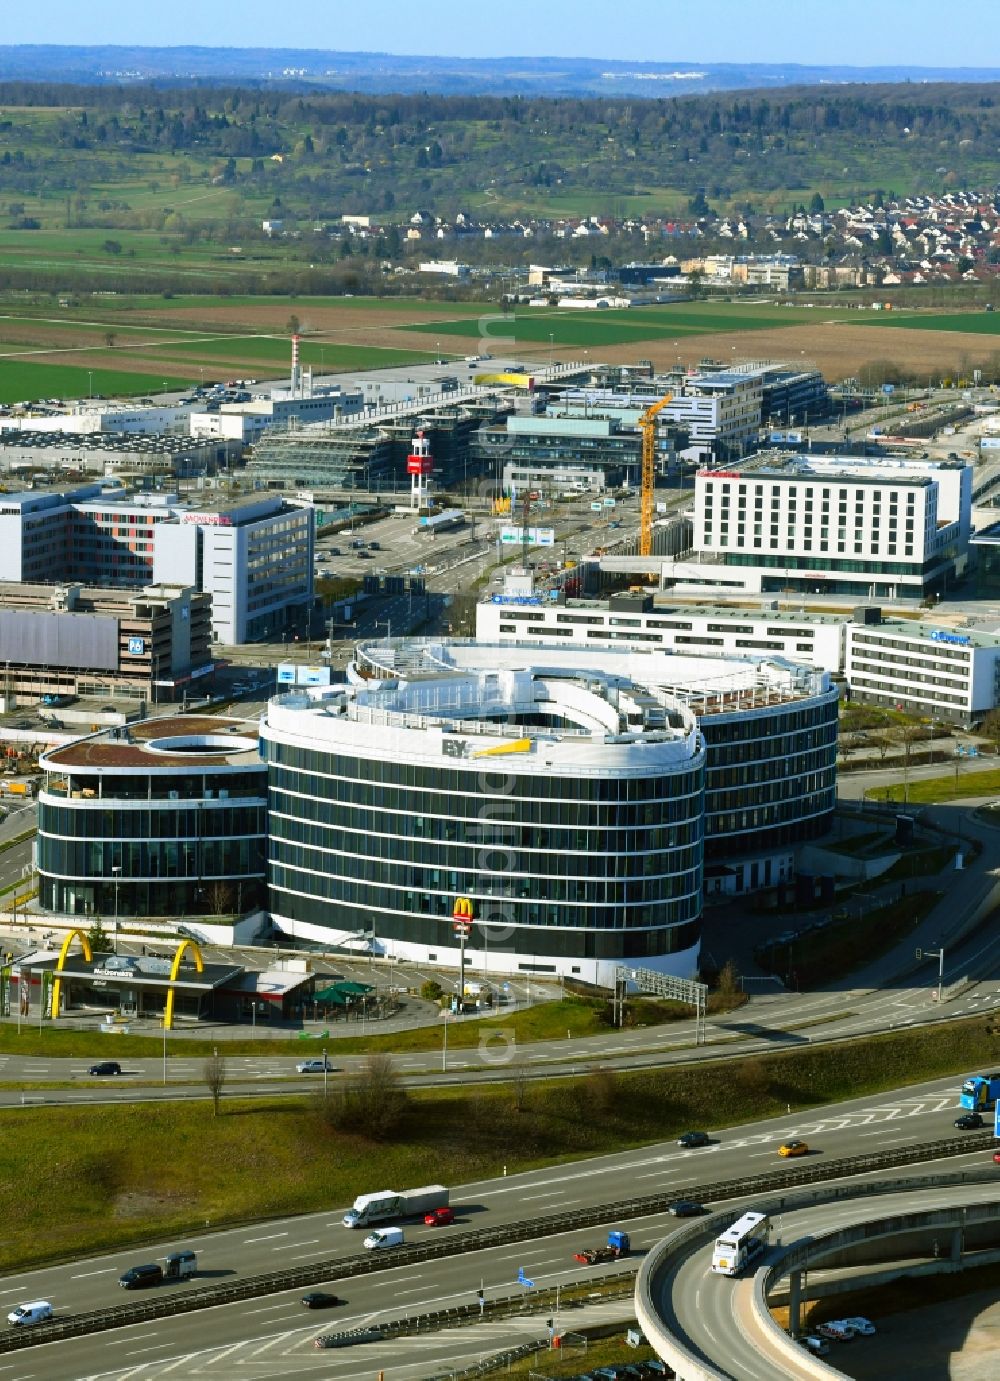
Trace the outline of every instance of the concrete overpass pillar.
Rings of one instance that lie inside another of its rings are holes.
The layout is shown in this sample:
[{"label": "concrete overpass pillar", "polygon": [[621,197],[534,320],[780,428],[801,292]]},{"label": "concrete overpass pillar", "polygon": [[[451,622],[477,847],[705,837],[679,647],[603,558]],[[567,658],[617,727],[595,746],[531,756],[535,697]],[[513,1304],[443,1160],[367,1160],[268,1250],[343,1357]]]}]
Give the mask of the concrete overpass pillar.
[{"label": "concrete overpass pillar", "polygon": [[964,1225],[960,1223],[952,1231],[950,1237],[950,1263],[955,1270],[960,1269],[964,1246]]},{"label": "concrete overpass pillar", "polygon": [[793,1270],[789,1276],[789,1332],[793,1339],[798,1337],[800,1324],[801,1292],[802,1274],[801,1270]]}]

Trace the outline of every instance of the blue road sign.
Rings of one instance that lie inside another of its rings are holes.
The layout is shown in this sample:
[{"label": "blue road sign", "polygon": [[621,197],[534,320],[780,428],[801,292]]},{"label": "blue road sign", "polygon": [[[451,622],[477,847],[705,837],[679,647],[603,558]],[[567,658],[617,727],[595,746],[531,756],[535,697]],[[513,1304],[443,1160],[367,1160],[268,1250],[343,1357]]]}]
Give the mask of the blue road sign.
[{"label": "blue road sign", "polygon": [[519,1267],[517,1282],[526,1288],[534,1288],[534,1282],[526,1277],[524,1274],[523,1267]]},{"label": "blue road sign", "polygon": [[1000,1138],[1000,1099],[998,1099],[995,1108],[995,1124],[994,1129],[996,1137]]}]

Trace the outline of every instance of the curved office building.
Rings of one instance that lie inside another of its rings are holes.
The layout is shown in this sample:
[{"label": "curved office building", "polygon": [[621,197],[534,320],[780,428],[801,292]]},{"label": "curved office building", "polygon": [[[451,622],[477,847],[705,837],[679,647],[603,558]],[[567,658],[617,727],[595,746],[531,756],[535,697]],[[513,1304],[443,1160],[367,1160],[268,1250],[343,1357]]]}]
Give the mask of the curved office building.
[{"label": "curved office building", "polygon": [[[347,684],[274,698],[261,728],[269,775],[269,884],[272,915],[279,928],[297,937],[351,944],[371,941],[379,951],[426,963],[458,964],[455,903],[469,898],[474,919],[465,952],[479,968],[561,974],[607,985],[620,962],[689,976],[697,970],[706,828],[706,746],[694,703],[706,717],[760,716],[768,753],[774,752],[772,717],[836,702],[825,675],[802,668],[590,648],[497,646],[448,640],[383,642],[359,646]],[[802,818],[833,809],[833,744],[829,754],[829,785],[807,802],[805,776],[800,781]],[[743,809],[752,810],[759,793],[752,783],[743,787]]]},{"label": "curved office building", "polygon": [[40,903],[45,909],[76,916],[163,917],[242,913],[265,901],[266,770],[259,753],[256,723],[213,716],[184,715],[153,719],[100,732],[45,753],[39,762],[45,777],[38,801],[37,858]]}]

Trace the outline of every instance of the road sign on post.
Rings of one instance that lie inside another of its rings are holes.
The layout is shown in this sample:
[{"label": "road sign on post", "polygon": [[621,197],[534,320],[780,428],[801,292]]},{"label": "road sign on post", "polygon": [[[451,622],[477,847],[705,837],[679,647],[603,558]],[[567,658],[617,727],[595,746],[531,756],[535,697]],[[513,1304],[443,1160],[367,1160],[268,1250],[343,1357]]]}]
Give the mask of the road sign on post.
[{"label": "road sign on post", "polygon": [[524,1273],[523,1267],[519,1267],[517,1281],[517,1283],[528,1289],[534,1289],[534,1281],[527,1278]]},{"label": "road sign on post", "polygon": [[1000,1099],[998,1099],[995,1106],[995,1122],[994,1127],[995,1137],[1000,1138]]}]

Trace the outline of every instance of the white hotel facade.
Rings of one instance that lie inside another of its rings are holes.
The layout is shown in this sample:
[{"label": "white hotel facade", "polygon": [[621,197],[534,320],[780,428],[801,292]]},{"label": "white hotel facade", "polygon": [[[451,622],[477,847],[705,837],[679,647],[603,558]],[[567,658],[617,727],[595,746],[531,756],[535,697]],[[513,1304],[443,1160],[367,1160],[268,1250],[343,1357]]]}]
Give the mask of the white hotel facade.
[{"label": "white hotel facade", "polygon": [[692,553],[678,561],[660,561],[663,582],[680,592],[741,594],[789,591],[843,594],[859,599],[920,598],[943,589],[965,569],[971,525],[972,467],[959,460],[868,459],[803,456],[765,456],[731,469],[702,470],[696,477]]}]

